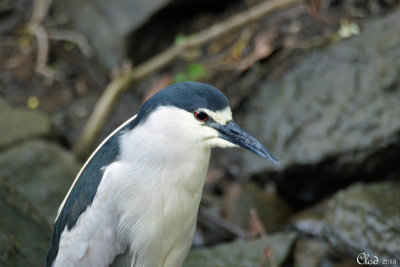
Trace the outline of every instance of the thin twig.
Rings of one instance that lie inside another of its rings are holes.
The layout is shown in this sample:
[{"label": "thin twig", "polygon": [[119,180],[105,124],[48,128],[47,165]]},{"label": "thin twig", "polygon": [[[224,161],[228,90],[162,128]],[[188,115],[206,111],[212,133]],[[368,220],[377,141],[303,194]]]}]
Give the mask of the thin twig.
[{"label": "thin twig", "polygon": [[[265,247],[264,248],[263,254],[260,261],[261,265],[262,266],[266,266],[277,267],[277,264],[271,248],[270,243],[269,245],[268,235],[256,209],[255,208],[251,208],[249,214],[250,212],[250,218],[254,224],[254,225],[257,229],[257,232],[261,233],[261,237],[263,241]],[[265,264],[267,262],[270,264]]]},{"label": "thin twig", "polygon": [[27,25],[27,29],[29,33],[36,37],[38,46],[36,65],[36,71],[45,77],[54,78],[53,72],[49,69],[47,65],[49,50],[49,41],[47,32],[42,25],[42,21],[43,21],[47,14],[51,4],[51,0],[35,0],[34,2],[32,16],[30,20]]},{"label": "thin twig", "polygon": [[33,6],[32,16],[30,20],[30,23],[34,22],[39,23],[41,23],[44,19],[46,16],[51,5],[52,0],[35,0]]},{"label": "thin twig", "polygon": [[36,68],[38,69],[42,69],[47,63],[48,53],[49,49],[49,45],[48,36],[46,31],[42,25],[38,23],[32,23],[29,28],[30,32],[37,38],[38,51],[36,63]]},{"label": "thin twig", "polygon": [[36,37],[37,41],[38,49],[36,62],[36,66],[35,70],[40,74],[46,77],[50,78],[54,78],[54,74],[53,72],[47,65],[49,50],[49,43],[47,31],[44,28],[40,23],[31,23],[28,28],[31,33],[32,34]]},{"label": "thin twig", "polygon": [[266,236],[266,233],[265,228],[260,218],[256,209],[255,208],[251,208],[249,212],[251,225],[254,227],[254,233],[252,233],[252,237],[255,237],[259,235],[262,237]]},{"label": "thin twig", "polygon": [[306,1],[304,0],[276,0],[272,1],[265,1],[228,19],[199,32],[188,36],[179,43],[175,43],[165,50],[154,57],[133,69],[131,72],[112,81],[106,88],[103,94],[91,114],[80,138],[75,146],[75,152],[80,156],[85,156],[92,147],[102,128],[111,113],[115,103],[125,89],[134,81],[139,80],[164,67],[176,58],[185,50],[202,45],[212,40],[220,37],[245,25],[256,21],[266,16],[267,14],[297,3]]},{"label": "thin twig", "polygon": [[84,36],[76,32],[69,30],[52,29],[47,31],[42,23],[47,15],[52,2],[52,0],[35,0],[34,2],[32,16],[30,20],[27,25],[27,29],[29,33],[36,37],[38,49],[37,50],[36,71],[40,74],[51,79],[56,79],[55,72],[50,69],[47,64],[48,63],[49,49],[49,39],[60,40],[66,40],[77,44],[82,52],[86,56],[91,56],[92,50],[88,42]]}]

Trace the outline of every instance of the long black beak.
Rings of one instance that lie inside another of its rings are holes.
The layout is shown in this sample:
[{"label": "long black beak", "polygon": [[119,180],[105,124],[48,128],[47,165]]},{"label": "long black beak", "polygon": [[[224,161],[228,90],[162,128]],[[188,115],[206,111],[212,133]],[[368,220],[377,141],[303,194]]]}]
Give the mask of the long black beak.
[{"label": "long black beak", "polygon": [[213,122],[210,126],[215,129],[219,132],[219,137],[241,147],[242,147],[266,159],[271,161],[276,164],[279,164],[279,161],[274,157],[270,151],[266,148],[256,139],[243,129],[237,124],[233,121],[230,121],[224,125],[216,122]]}]

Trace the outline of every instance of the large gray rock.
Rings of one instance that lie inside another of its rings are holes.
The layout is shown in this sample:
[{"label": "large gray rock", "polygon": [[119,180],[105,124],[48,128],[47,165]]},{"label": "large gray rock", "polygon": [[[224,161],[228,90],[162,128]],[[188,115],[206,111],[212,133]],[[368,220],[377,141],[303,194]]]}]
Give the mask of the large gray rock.
[{"label": "large gray rock", "polygon": [[368,184],[356,184],[335,194],[330,200],[325,203],[303,212],[296,217],[293,221],[293,225],[297,230],[306,234],[315,236],[328,240],[333,247],[351,256],[355,259],[359,253],[367,253],[372,260],[376,255],[380,260],[380,265],[384,260],[397,259],[397,264],[400,265],[400,217],[400,182],[383,182]]},{"label": "large gray rock", "polygon": [[4,180],[0,179],[0,212],[1,216],[0,223],[0,266],[12,266],[16,267],[35,266],[43,266],[45,263],[45,259],[51,235],[51,229],[49,225],[46,221],[32,206],[14,187]]},{"label": "large gray rock", "polygon": [[[290,198],[300,194],[303,201],[313,201],[315,193],[323,196],[360,178],[368,179],[376,176],[374,172],[379,173],[380,178],[398,169],[400,130],[400,10],[398,10],[387,17],[369,22],[362,26],[360,35],[332,45],[320,51],[316,51],[280,79],[262,84],[260,89],[244,108],[248,112],[241,119],[245,127],[267,145],[280,161],[284,172],[279,174],[281,182],[280,191],[290,190]],[[238,153],[236,160],[241,168],[234,168],[243,176],[276,171],[275,166],[260,158],[249,153]]]},{"label": "large gray rock", "polygon": [[71,153],[54,143],[39,140],[35,140],[14,147],[0,154],[0,176],[7,180],[17,188],[50,223],[54,221],[57,210],[80,168],[80,164],[75,159]]},{"label": "large gray rock", "polygon": [[357,184],[336,194],[330,202],[325,217],[325,224],[324,235],[327,237],[334,247],[341,249],[355,256],[361,253],[365,253],[369,254],[371,259],[375,256],[382,260],[397,259],[398,267],[400,264],[400,183],[388,182],[383,182],[374,184]]},{"label": "large gray rock", "polygon": [[127,49],[126,44],[126,40],[131,32],[141,26],[152,14],[173,0],[115,0],[111,1],[105,0],[86,0],[88,1],[72,0],[69,1],[61,0],[54,1],[57,12],[67,14],[71,20],[73,28],[87,36],[96,50],[98,57],[103,65],[111,69],[118,67],[126,56]]},{"label": "large gray rock", "polygon": [[30,138],[43,137],[51,137],[54,133],[50,118],[38,111],[10,107],[0,100],[0,123],[1,127],[0,136],[0,151],[4,148],[8,146],[16,143]]},{"label": "large gray rock", "polygon": [[[253,132],[265,142],[278,157],[283,167],[298,164],[315,164],[331,156],[343,154],[343,161],[354,161],[367,154],[361,152],[371,149],[376,150],[389,145],[399,139],[398,132],[400,128],[400,104],[400,82],[400,10],[383,19],[371,22],[364,26],[361,34],[349,40],[334,44],[324,50],[315,52],[282,79],[274,82],[269,81],[261,86],[259,92],[249,103],[249,111],[245,120],[247,128]],[[245,158],[243,166],[247,172],[256,172],[272,168],[263,160],[250,156]]]},{"label": "large gray rock", "polygon": [[[261,238],[253,241],[241,241],[224,244],[209,248],[205,248],[193,250],[189,255],[183,267],[199,266],[216,267],[244,266],[242,267],[276,266],[280,266],[284,263],[292,249],[294,241],[296,240],[297,234],[293,232],[289,232],[285,233],[279,233],[271,235],[266,239]],[[265,260],[266,248],[269,246],[271,253],[266,253],[271,256],[270,261]],[[272,262],[276,264],[271,264]]]}]

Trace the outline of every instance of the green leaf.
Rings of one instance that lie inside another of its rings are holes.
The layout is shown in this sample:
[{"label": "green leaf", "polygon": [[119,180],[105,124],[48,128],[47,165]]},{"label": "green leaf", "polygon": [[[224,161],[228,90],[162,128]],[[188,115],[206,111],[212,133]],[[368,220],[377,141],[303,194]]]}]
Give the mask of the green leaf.
[{"label": "green leaf", "polygon": [[181,34],[179,34],[175,36],[175,43],[178,45],[182,45],[185,41],[186,38],[185,35]]},{"label": "green leaf", "polygon": [[195,80],[195,81],[208,78],[210,76],[208,71],[204,64],[200,63],[192,63],[183,71],[181,71],[175,74],[173,78],[173,80],[176,84],[176,82],[191,81]]}]

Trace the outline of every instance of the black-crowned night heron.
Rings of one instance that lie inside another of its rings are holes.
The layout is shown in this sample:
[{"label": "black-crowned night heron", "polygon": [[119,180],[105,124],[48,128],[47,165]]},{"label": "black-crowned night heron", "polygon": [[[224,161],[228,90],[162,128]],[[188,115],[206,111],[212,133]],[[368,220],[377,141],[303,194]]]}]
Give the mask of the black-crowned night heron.
[{"label": "black-crowned night heron", "polygon": [[210,157],[211,147],[243,147],[270,161],[278,163],[272,154],[253,137],[237,125],[232,119],[232,113],[226,96],[213,86],[195,82],[185,82],[169,86],[151,97],[141,108],[138,114],[130,119],[113,132],[95,151],[82,168],[59,209],[47,258],[47,266],[139,266],[144,267],[181,266],[190,248],[195,229],[198,209]]}]

